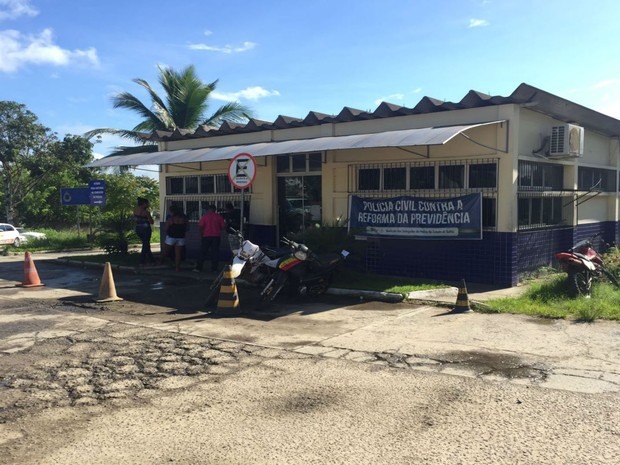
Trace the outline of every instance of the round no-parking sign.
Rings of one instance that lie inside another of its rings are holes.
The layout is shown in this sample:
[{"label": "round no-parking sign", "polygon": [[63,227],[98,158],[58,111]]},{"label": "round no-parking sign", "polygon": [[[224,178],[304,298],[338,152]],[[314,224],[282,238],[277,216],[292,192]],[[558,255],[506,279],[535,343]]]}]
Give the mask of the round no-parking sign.
[{"label": "round no-parking sign", "polygon": [[233,186],[239,189],[245,189],[249,187],[254,180],[256,173],[256,163],[254,157],[248,153],[238,153],[231,161],[228,172],[229,180]]}]

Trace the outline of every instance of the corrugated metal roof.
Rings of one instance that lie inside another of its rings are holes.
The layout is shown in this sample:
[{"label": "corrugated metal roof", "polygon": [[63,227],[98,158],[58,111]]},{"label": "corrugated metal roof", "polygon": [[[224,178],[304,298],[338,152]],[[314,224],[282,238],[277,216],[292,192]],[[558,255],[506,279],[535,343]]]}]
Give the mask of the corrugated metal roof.
[{"label": "corrugated metal roof", "polygon": [[273,122],[250,120],[245,124],[233,123],[225,123],[219,128],[201,127],[191,133],[155,131],[145,138],[146,140],[157,141],[180,140],[190,138],[199,138],[260,131],[319,125],[323,124],[355,121],[457,110],[507,104],[527,104],[528,109],[549,115],[561,121],[572,122],[600,133],[614,137],[620,136],[620,121],[616,119],[523,83],[508,97],[494,96],[471,90],[458,102],[448,102],[424,96],[413,108],[382,102],[373,113],[345,107],[336,115],[329,115],[312,111],[304,118],[297,118],[281,115]]}]

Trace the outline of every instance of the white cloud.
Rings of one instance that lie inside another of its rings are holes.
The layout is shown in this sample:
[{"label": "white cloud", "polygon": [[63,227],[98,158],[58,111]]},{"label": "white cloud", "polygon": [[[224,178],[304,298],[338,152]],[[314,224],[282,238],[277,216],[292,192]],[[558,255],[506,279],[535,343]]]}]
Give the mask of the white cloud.
[{"label": "white cloud", "polygon": [[54,44],[51,29],[45,29],[38,35],[26,35],[14,30],[8,30],[0,31],[0,72],[11,73],[28,64],[42,65],[47,64],[54,66],[65,66],[78,63],[87,63],[93,65],[98,65],[97,49],[91,48],[84,50],[78,49],[71,51]]},{"label": "white cloud", "polygon": [[473,18],[469,20],[469,24],[468,28],[481,27],[487,26],[490,24],[487,20],[481,19],[475,19]]},{"label": "white cloud", "polygon": [[192,50],[199,50],[210,51],[228,54],[244,52],[255,48],[256,44],[252,42],[246,41],[240,46],[226,45],[222,47],[217,46],[213,46],[205,44],[191,44],[187,47]]},{"label": "white cloud", "polygon": [[607,79],[609,80],[604,80],[596,83],[591,87],[595,89],[600,89],[620,84],[620,80],[616,79]]},{"label": "white cloud", "polygon": [[213,34],[214,33],[210,30],[207,30],[203,31],[203,33],[205,36],[209,36]]},{"label": "white cloud", "polygon": [[31,5],[29,0],[0,0],[0,20],[10,19],[15,19],[21,16],[27,15],[32,17],[38,15],[39,11]]},{"label": "white cloud", "polygon": [[262,98],[275,96],[279,96],[281,94],[276,90],[270,91],[258,86],[250,87],[237,92],[227,93],[223,93],[216,91],[209,95],[214,99],[218,100],[231,101],[236,101],[242,99],[256,101]]},{"label": "white cloud", "polygon": [[405,94],[399,93],[394,93],[396,94],[392,94],[382,97],[379,98],[374,101],[375,105],[379,105],[383,102],[388,102],[403,101],[405,98]]}]

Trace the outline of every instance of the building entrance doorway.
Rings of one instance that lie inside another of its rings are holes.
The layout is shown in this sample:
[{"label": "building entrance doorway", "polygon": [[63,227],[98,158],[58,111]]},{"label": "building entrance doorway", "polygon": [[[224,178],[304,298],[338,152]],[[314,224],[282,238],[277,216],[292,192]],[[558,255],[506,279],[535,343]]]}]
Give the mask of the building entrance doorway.
[{"label": "building entrance doorway", "polygon": [[286,176],[278,177],[277,197],[278,199],[278,226],[280,236],[294,234],[302,231],[314,224],[321,223],[322,215],[322,194],[321,175],[302,175],[298,176]]}]

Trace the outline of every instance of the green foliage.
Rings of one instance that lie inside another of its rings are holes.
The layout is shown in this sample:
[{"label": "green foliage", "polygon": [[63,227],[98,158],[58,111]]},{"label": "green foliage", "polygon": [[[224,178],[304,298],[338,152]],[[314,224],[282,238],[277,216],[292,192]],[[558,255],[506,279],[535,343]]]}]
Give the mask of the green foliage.
[{"label": "green foliage", "polygon": [[137,176],[127,172],[114,175],[101,175],[101,179],[106,180],[106,204],[101,210],[101,225],[97,232],[97,244],[111,253],[127,254],[134,224],[133,219],[133,210],[136,205],[138,197],[146,197],[157,212],[158,208],[159,193],[157,181],[145,176]]},{"label": "green foliage", "polygon": [[133,140],[139,143],[144,143],[144,132],[150,132],[156,130],[195,129],[201,125],[220,126],[224,121],[235,122],[241,122],[251,116],[251,110],[235,101],[221,106],[211,116],[206,116],[209,106],[210,95],[215,90],[218,80],[206,85],[197,77],[194,66],[190,65],[179,72],[167,67],[159,67],[159,83],[164,91],[163,96],[158,94],[146,80],[137,78],[132,81],[145,89],[151,101],[148,105],[129,92],[122,92],[113,97],[112,101],[115,108],[124,108],[132,111],[143,119],[132,129],[122,129],[104,128],[96,129],[85,134],[87,138],[102,134],[113,134]]},{"label": "green foliage", "polygon": [[5,220],[10,223],[15,223],[19,216],[16,208],[24,202],[29,194],[35,192],[46,177],[57,169],[58,162],[54,156],[54,146],[57,142],[56,135],[48,128],[39,123],[37,117],[22,104],[9,101],[0,101],[0,183],[3,194],[0,198],[4,212]]},{"label": "green foliage", "polygon": [[567,279],[565,273],[539,282],[530,284],[528,289],[521,297],[496,299],[485,303],[481,311],[511,313],[516,313],[553,318],[574,318],[579,321],[592,321],[598,318],[614,320],[620,320],[620,291],[610,284],[603,282],[595,282],[591,298],[581,297],[574,299],[568,297]]},{"label": "green foliage", "polygon": [[420,280],[398,277],[377,275],[353,270],[348,268],[344,268],[337,273],[334,280],[333,286],[338,288],[368,290],[404,294],[415,291],[442,288],[447,287],[440,283],[436,283],[425,280]]}]

